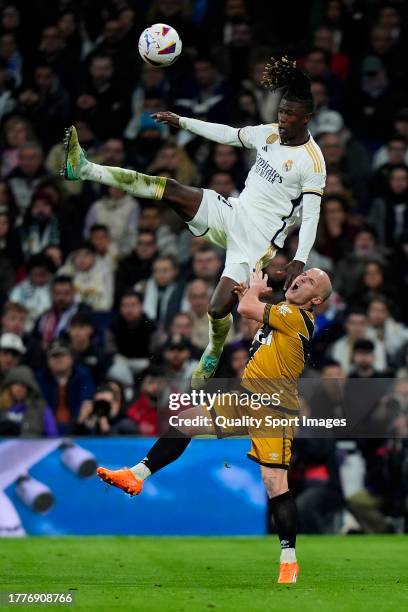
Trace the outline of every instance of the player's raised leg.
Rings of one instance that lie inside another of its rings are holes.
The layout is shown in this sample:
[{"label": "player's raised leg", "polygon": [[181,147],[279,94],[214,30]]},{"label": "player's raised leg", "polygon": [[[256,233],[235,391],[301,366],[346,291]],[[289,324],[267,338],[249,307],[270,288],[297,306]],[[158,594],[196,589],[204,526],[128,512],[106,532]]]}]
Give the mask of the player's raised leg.
[{"label": "player's raised leg", "polygon": [[288,487],[287,470],[280,468],[274,468],[261,466],[262,478],[266,488],[268,496],[271,500],[271,508],[281,547],[279,583],[295,583],[297,580],[299,569],[296,557],[297,513],[296,505],[292,495]]},{"label": "player's raised leg", "polygon": [[67,180],[91,180],[111,187],[115,187],[132,195],[142,198],[160,200],[164,197],[184,221],[189,221],[196,215],[203,197],[203,190],[198,188],[183,185],[172,179],[156,176],[150,176],[131,170],[97,164],[89,161],[79,143],[75,126],[67,129],[64,141],[65,149],[65,161],[61,173]]},{"label": "player's raised leg", "polygon": [[[102,467],[97,468],[97,475],[105,482],[122,490],[132,496],[135,496],[141,493],[144,481],[153,474],[175,461],[181,456],[188,446],[194,434],[209,434],[214,433],[211,423],[206,428],[203,424],[199,429],[189,426],[184,426],[182,422],[180,426],[174,427],[170,426],[166,434],[157,440],[147,454],[145,458],[130,468],[126,467],[118,470],[112,470]],[[191,420],[195,416],[207,417],[208,413],[206,407],[202,406],[198,406],[182,412],[184,417]]]}]

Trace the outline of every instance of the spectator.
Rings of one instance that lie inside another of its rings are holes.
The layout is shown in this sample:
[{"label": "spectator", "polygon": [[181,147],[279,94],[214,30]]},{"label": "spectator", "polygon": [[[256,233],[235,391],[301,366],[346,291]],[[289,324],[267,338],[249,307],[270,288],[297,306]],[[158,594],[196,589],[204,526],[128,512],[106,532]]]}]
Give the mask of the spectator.
[{"label": "spectator", "polygon": [[390,174],[395,167],[408,166],[407,162],[408,144],[405,138],[401,135],[396,134],[390,137],[386,146],[386,150],[387,160],[382,164],[378,166],[371,180],[371,190],[374,196],[384,196],[388,190]]},{"label": "spectator", "polygon": [[348,158],[345,145],[341,138],[338,134],[326,132],[319,137],[318,142],[321,148],[326,164],[327,172],[339,172],[344,173],[348,176],[353,193],[357,199],[359,210],[364,210],[368,193],[367,190],[367,183],[370,170],[368,164],[364,167],[360,163],[353,166],[352,161]]},{"label": "spectator", "polygon": [[18,164],[8,177],[11,190],[16,202],[19,217],[22,218],[29,205],[32,196],[34,192],[38,187],[42,179],[47,175],[43,163],[43,156],[41,147],[35,143],[27,143],[19,147],[19,159]]},{"label": "spectator", "polygon": [[202,280],[208,283],[212,289],[214,289],[219,279],[222,267],[222,260],[216,248],[207,244],[199,248],[193,255],[192,264],[192,276],[193,278]]},{"label": "spectator", "polygon": [[344,395],[345,375],[339,363],[333,359],[327,358],[322,363],[320,379],[306,400],[310,417],[315,418],[344,418]]},{"label": "spectator", "polygon": [[299,529],[302,534],[332,534],[336,528],[335,523],[336,516],[342,511],[344,505],[335,440],[327,439],[314,440],[297,438],[294,445],[293,472],[293,485],[295,492],[295,497],[299,515]]},{"label": "spectator", "polygon": [[395,292],[389,284],[386,277],[386,268],[374,259],[365,263],[362,273],[356,288],[352,296],[350,296],[350,302],[366,306],[370,300],[380,294],[392,299],[395,295]]},{"label": "spectator", "polygon": [[115,81],[115,70],[112,58],[106,55],[95,55],[91,60],[87,80],[76,102],[77,109],[80,118],[89,121],[97,137],[105,139],[118,137],[122,134],[129,119],[130,110],[127,96],[122,95],[122,90]]},{"label": "spectator", "polygon": [[108,271],[102,262],[98,261],[95,249],[90,242],[84,242],[72,255],[71,261],[67,262],[59,271],[59,274],[72,276],[76,295],[78,300],[86,304],[96,311],[106,311],[110,310],[113,304],[113,270]]},{"label": "spectator", "polygon": [[171,230],[169,226],[164,223],[163,224],[162,207],[153,202],[150,202],[143,207],[139,221],[139,231],[147,231],[154,232],[155,234],[158,251],[161,256],[175,256],[177,252],[177,242],[176,237]]},{"label": "spectator", "polygon": [[42,254],[32,255],[27,264],[28,278],[17,284],[10,293],[9,297],[10,301],[21,303],[29,310],[29,316],[27,322],[27,331],[30,331],[33,327],[35,320],[51,306],[51,296],[50,287],[53,274],[55,270],[52,260],[45,255]]},{"label": "spectator", "polygon": [[116,302],[127,289],[138,287],[144,291],[144,287],[147,280],[151,275],[153,263],[157,256],[157,242],[154,232],[149,230],[140,230],[134,247],[133,251],[119,263],[116,275],[115,283],[116,291]]},{"label": "spectator", "polygon": [[2,391],[0,400],[2,405],[0,411],[0,434],[18,436],[56,436],[58,432],[54,416],[51,409],[45,402],[31,369],[26,366],[16,366],[7,373],[1,385]]},{"label": "spectator", "polygon": [[385,265],[385,260],[377,241],[376,234],[370,227],[362,227],[355,235],[351,252],[343,256],[336,267],[335,273],[333,278],[335,291],[336,289],[344,299],[348,300],[358,287],[358,283],[363,272],[365,264],[375,260]]},{"label": "spectator", "polygon": [[322,25],[314,31],[313,40],[313,46],[317,49],[321,49],[329,54],[329,60],[330,72],[341,80],[346,81],[348,77],[350,60],[346,55],[338,52],[335,48],[336,46],[334,32],[327,26]]},{"label": "spectator", "polygon": [[237,197],[239,194],[234,181],[230,173],[228,172],[219,172],[213,174],[209,184],[209,188],[215,191],[225,198],[233,197]]},{"label": "spectator", "polygon": [[143,309],[143,304],[142,297],[139,293],[130,290],[124,293],[120,300],[119,309],[119,318],[109,326],[107,337],[107,345],[109,354],[117,352],[127,359],[128,363],[134,372],[139,372],[147,366],[150,355],[149,349],[153,334],[156,328],[155,324],[147,317]]},{"label": "spectator", "polygon": [[348,252],[351,247],[353,238],[357,230],[357,226],[351,223],[349,213],[346,202],[339,196],[326,196],[322,202],[321,216],[319,224],[318,235],[316,239],[315,247],[318,252],[328,257],[335,263],[341,258],[344,252]]},{"label": "spectator", "polygon": [[18,229],[13,229],[11,219],[9,213],[5,211],[2,213],[0,209],[0,254],[3,259],[8,261],[10,266],[17,272],[23,262],[23,257]]},{"label": "spectator", "polygon": [[192,327],[191,340],[193,344],[203,349],[208,345],[208,313],[210,294],[210,289],[208,283],[200,279],[196,279],[189,284],[187,290],[187,304],[188,312],[192,319]]},{"label": "spectator", "polygon": [[37,380],[47,403],[51,408],[56,420],[60,434],[70,432],[80,412],[83,403],[93,397],[94,391],[94,385],[91,374],[87,368],[75,362],[69,344],[61,340],[53,340],[47,349],[47,366],[38,370],[36,374]]},{"label": "spectator", "polygon": [[13,81],[16,87],[20,86],[22,78],[22,62],[23,64],[22,56],[17,46],[15,35],[11,33],[3,33],[0,37],[0,58],[4,64],[8,74]]},{"label": "spectator", "polygon": [[92,374],[93,380],[96,384],[100,384],[105,376],[108,369],[111,364],[111,359],[104,354],[96,336],[95,326],[90,316],[85,313],[77,312],[71,319],[69,323],[67,333],[72,353],[76,362],[87,367]]},{"label": "spectator", "polygon": [[113,244],[120,256],[126,256],[131,252],[136,238],[140,209],[138,201],[119,190],[114,188],[108,188],[107,193],[93,204],[89,210],[85,219],[84,238],[89,239],[91,227],[96,224],[108,226]]},{"label": "spectator", "polygon": [[49,195],[40,189],[33,194],[30,205],[26,211],[21,229],[21,239],[24,255],[26,259],[41,252],[46,246],[59,246],[60,240],[59,222],[53,208],[53,202]]},{"label": "spectator", "polygon": [[2,333],[0,340],[0,380],[3,380],[9,371],[19,365],[26,351],[26,349],[21,339],[21,337],[13,333]]},{"label": "spectator", "polygon": [[[147,96],[147,92],[155,93],[157,99],[164,102],[169,98],[170,91],[170,87],[166,77],[166,73],[164,69],[159,67],[154,67],[149,64],[144,63],[141,69],[141,73],[140,80],[133,91],[131,100],[132,110],[132,117],[124,132],[127,139],[134,139],[139,133],[142,120],[142,114],[147,110],[145,104]],[[168,130],[164,133],[168,137]]]},{"label": "spectator", "polygon": [[119,432],[120,427],[124,417],[120,401],[116,398],[113,389],[107,383],[101,385],[97,388],[92,400],[86,401],[82,404],[78,419],[74,429],[76,434],[91,435],[111,435]]},{"label": "spectator", "polygon": [[[393,133],[397,136],[401,136],[404,140],[404,142],[408,142],[408,108],[403,108],[395,115],[393,127]],[[387,143],[380,147],[373,156],[373,168],[375,170],[390,161],[389,157],[390,151]],[[403,163],[408,166],[408,148],[403,161],[398,163]],[[393,152],[393,155],[399,154],[399,150]]]},{"label": "spectator", "polygon": [[374,150],[387,139],[392,127],[392,119],[400,104],[400,97],[395,87],[391,89],[387,70],[382,60],[378,57],[372,55],[366,57],[361,66],[361,74],[359,86],[353,88],[352,98],[347,96],[348,103],[345,108],[345,118],[356,137],[372,150]]},{"label": "spectator", "polygon": [[403,466],[406,459],[406,451],[399,440],[391,439],[376,439],[359,440],[359,446],[364,458],[366,467],[363,487],[348,498],[347,503],[350,510],[356,518],[364,533],[396,533],[392,518],[403,515],[404,496],[399,484],[401,482]]},{"label": "spectator", "polygon": [[352,133],[345,124],[341,114],[333,110],[325,110],[320,113],[315,128],[315,137],[319,138],[325,134],[334,134],[338,136],[344,149],[344,155],[347,172],[353,177],[363,177],[368,178],[371,171],[369,156],[365,147],[354,137]]},{"label": "spectator", "polygon": [[58,275],[53,280],[51,292],[51,298],[52,302],[50,308],[43,313],[36,322],[33,333],[40,343],[41,346],[44,350],[52,340],[59,338],[66,331],[70,321],[75,314],[79,311],[90,310],[87,306],[76,301],[75,298],[75,290],[72,278],[68,276]]},{"label": "spectator", "polygon": [[[364,311],[355,309],[349,311],[346,316],[344,326],[346,334],[333,344],[329,350],[330,355],[341,367],[343,372],[348,375],[352,369],[353,347],[357,341],[368,339],[367,317]],[[385,347],[382,341],[373,340],[374,350],[374,361],[373,363],[375,370],[382,372],[386,369],[387,365]]]},{"label": "spectator", "polygon": [[[228,89],[223,79],[217,70],[214,62],[209,56],[195,57],[193,66],[194,68],[194,79],[189,81],[185,86],[179,97],[174,102],[175,112],[183,116],[191,116],[196,118],[213,122],[224,123],[228,123],[227,118],[231,108]],[[185,140],[182,144],[189,142],[194,139],[194,135],[190,133],[183,135]]]},{"label": "spectator", "polygon": [[174,259],[169,256],[160,256],[153,262],[153,274],[147,281],[144,295],[143,306],[146,316],[152,320],[157,320],[158,324],[166,327],[170,322],[175,313],[179,311],[183,293],[183,284],[178,281],[178,267]]},{"label": "spectator", "polygon": [[191,348],[189,342],[181,337],[177,336],[173,336],[167,340],[162,349],[164,373],[166,378],[166,384],[163,390],[163,397],[168,398],[168,393],[182,393],[187,391],[190,387],[192,374],[198,362],[191,358]]},{"label": "spectator", "polygon": [[5,120],[3,126],[3,139],[1,169],[0,173],[2,178],[9,176],[13,170],[17,168],[19,164],[19,148],[29,142],[35,142],[35,135],[32,127],[29,121],[22,117],[13,115]]},{"label": "spectator", "polygon": [[204,180],[205,183],[209,183],[214,173],[224,172],[222,173],[228,172],[232,177],[239,190],[243,188],[243,178],[246,174],[245,167],[242,161],[238,150],[227,145],[221,144],[216,144],[208,160]]},{"label": "spectator", "polygon": [[169,142],[164,144],[157,153],[152,163],[147,167],[146,172],[150,175],[160,174],[167,171],[171,176],[180,182],[194,186],[199,183],[199,177],[196,168],[185,150],[173,143]]},{"label": "spectator", "polygon": [[404,165],[400,165],[394,167],[390,172],[387,189],[382,197],[377,198],[373,201],[369,217],[378,234],[380,242],[389,249],[402,234],[408,231],[408,167]]},{"label": "spectator", "polygon": [[40,139],[44,150],[48,152],[52,145],[59,141],[70,116],[70,99],[67,93],[62,87],[55,72],[51,66],[40,62],[34,69],[34,75],[33,84],[23,87],[18,97],[17,110],[31,122],[37,135]]},{"label": "spectator", "polygon": [[397,354],[408,339],[408,329],[398,322],[391,316],[387,299],[380,295],[371,300],[368,305],[367,316],[368,314],[368,337],[382,341],[384,343],[387,354],[388,363],[395,364]]},{"label": "spectator", "polygon": [[17,302],[7,302],[3,308],[1,320],[1,332],[14,334],[23,339],[25,335],[26,322],[28,314],[28,310],[24,305]]},{"label": "spectator", "polygon": [[163,374],[159,368],[151,366],[142,373],[142,380],[138,397],[129,407],[127,411],[127,416],[130,422],[133,426],[134,433],[138,433],[143,436],[154,436],[158,435],[158,402],[160,395],[160,389]]},{"label": "spectator", "polygon": [[118,263],[118,254],[116,245],[112,243],[108,226],[101,224],[95,224],[91,226],[89,236],[89,241],[94,249],[98,260],[106,269],[108,274],[110,274],[115,271]]},{"label": "spectator", "polygon": [[379,371],[375,369],[375,346],[373,341],[364,338],[355,341],[352,348],[352,355],[351,359],[352,367],[349,377],[352,378],[379,378],[384,376],[384,371]]}]

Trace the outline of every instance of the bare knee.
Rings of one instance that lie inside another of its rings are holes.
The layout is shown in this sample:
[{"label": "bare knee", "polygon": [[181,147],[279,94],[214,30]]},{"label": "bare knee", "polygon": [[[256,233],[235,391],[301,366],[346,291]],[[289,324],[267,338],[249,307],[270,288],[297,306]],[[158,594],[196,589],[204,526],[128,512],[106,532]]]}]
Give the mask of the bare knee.
[{"label": "bare knee", "polygon": [[209,315],[213,318],[218,319],[223,318],[230,313],[237,299],[233,292],[233,288],[236,283],[230,279],[222,277],[216,289],[211,298],[208,311]]},{"label": "bare knee", "polygon": [[208,309],[208,313],[211,317],[215,319],[219,319],[223,318],[229,314],[231,310],[228,304],[223,303],[219,301],[214,301],[214,303],[212,302],[211,301]]},{"label": "bare knee", "polygon": [[266,489],[269,498],[276,497],[288,491],[287,471],[283,469],[279,468],[272,468],[261,466],[262,479]]}]

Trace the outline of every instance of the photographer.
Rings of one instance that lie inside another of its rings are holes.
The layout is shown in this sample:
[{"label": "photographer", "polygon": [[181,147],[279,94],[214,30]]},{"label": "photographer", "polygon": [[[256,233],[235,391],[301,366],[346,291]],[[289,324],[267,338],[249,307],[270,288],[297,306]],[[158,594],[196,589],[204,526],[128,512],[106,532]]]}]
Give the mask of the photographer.
[{"label": "photographer", "polygon": [[110,383],[104,383],[98,387],[92,400],[86,402],[82,405],[74,433],[78,435],[110,435],[120,433],[119,426],[124,417],[121,402]]}]

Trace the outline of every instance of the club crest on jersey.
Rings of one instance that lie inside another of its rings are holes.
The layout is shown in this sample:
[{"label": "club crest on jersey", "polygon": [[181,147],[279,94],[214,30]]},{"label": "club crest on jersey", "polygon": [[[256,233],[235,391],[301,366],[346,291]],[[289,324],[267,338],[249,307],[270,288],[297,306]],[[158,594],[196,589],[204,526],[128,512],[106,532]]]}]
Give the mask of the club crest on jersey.
[{"label": "club crest on jersey", "polygon": [[288,160],[284,162],[283,162],[282,166],[282,170],[285,172],[289,172],[292,168],[294,163],[293,160]]},{"label": "club crest on jersey", "polygon": [[276,134],[272,134],[266,139],[266,143],[268,144],[272,144],[278,140],[279,136]]},{"label": "club crest on jersey", "polygon": [[287,304],[283,303],[284,304],[279,305],[277,309],[279,313],[283,315],[284,316],[287,314],[292,314],[292,312],[290,308],[289,308]]}]

